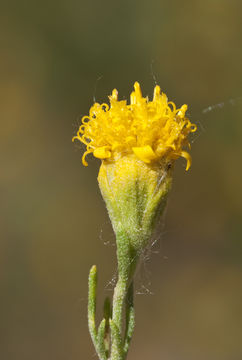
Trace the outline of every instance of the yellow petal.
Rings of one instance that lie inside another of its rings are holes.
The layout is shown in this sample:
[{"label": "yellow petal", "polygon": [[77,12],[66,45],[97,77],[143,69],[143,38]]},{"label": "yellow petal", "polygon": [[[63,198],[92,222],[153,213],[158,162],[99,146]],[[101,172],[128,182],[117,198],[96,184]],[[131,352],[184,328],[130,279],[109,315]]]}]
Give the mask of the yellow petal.
[{"label": "yellow petal", "polygon": [[111,153],[110,148],[111,147],[105,146],[97,148],[96,148],[93,153],[93,154],[96,158],[103,159],[109,158],[111,157]]},{"label": "yellow petal", "polygon": [[147,145],[148,146],[138,147],[133,147],[132,149],[134,153],[138,158],[146,163],[150,163],[151,161],[156,159],[157,157],[153,150],[152,150],[151,146]]},{"label": "yellow petal", "polygon": [[85,157],[88,153],[92,152],[95,157],[102,159],[112,158],[115,162],[115,159],[128,154],[135,154],[136,158],[148,163],[148,164],[155,160],[177,159],[180,155],[187,159],[187,170],[190,166],[191,162],[191,157],[183,150],[188,143],[188,137],[189,133],[196,131],[196,125],[191,123],[189,119],[185,117],[187,106],[186,104],[177,109],[173,102],[169,102],[167,97],[160,89],[159,85],[155,85],[153,101],[149,101],[147,97],[143,97],[139,83],[135,82],[133,91],[130,98],[130,105],[124,100],[118,101],[118,91],[114,89],[110,98],[110,105],[95,103],[91,108],[88,116],[82,117],[82,123],[76,135],[72,140],[78,140],[85,144],[88,152],[83,156],[83,164],[86,165]]},{"label": "yellow petal", "polygon": [[180,156],[186,159],[187,161],[186,167],[186,171],[188,171],[191,166],[192,160],[192,159],[189,153],[185,151],[181,151]]},{"label": "yellow petal", "polygon": [[92,152],[93,151],[88,150],[83,154],[82,158],[82,162],[84,166],[88,166],[88,164],[86,160],[85,161],[86,156]]}]

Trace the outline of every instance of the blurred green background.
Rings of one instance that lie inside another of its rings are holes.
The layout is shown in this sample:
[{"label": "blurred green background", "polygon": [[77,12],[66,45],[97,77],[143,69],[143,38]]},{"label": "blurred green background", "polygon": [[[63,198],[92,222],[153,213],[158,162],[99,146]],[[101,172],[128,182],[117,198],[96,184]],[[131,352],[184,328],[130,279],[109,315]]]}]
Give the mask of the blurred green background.
[{"label": "blurred green background", "polygon": [[[0,23],[0,84],[1,142],[0,263],[1,335],[0,360],[75,360],[96,358],[87,329],[86,309],[87,303],[87,278],[90,265],[97,264],[99,272],[98,305],[99,316],[104,297],[112,292],[116,269],[114,237],[96,181],[100,161],[89,156],[89,168],[84,168],[80,162],[83,146],[70,142],[80,123],[80,116],[87,114],[94,97],[103,103],[114,87],[118,89],[121,98],[129,97],[135,79],[140,82],[145,95],[152,95],[155,77],[163,90],[178,106],[188,102],[190,119],[198,124],[199,129],[192,142],[193,167],[185,173],[185,161],[181,159],[177,163],[164,226],[148,259],[144,260],[136,280],[136,329],[129,356],[130,360],[164,359],[169,360],[242,360],[242,193],[241,189],[242,119],[242,4],[241,0],[167,1],[54,0],[50,1],[15,1],[1,2]],[[207,111],[208,106],[222,104]]]}]

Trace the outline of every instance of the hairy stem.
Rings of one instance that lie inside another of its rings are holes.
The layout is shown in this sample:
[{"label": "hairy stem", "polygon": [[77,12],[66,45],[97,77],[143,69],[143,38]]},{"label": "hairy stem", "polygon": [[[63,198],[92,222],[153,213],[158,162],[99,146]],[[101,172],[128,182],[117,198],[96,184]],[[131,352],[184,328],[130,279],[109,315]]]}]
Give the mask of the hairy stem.
[{"label": "hairy stem", "polygon": [[112,318],[116,325],[120,333],[122,333],[122,321],[123,307],[125,300],[127,292],[127,282],[120,278],[119,279],[114,290],[113,305],[113,318]]},{"label": "hairy stem", "polygon": [[118,281],[114,290],[113,303],[113,318],[112,316],[113,330],[111,327],[112,337],[111,360],[119,360],[123,359],[123,350],[121,346],[120,345],[122,333],[123,308],[127,293],[127,280],[120,277],[119,277]]},{"label": "hairy stem", "polygon": [[130,344],[132,336],[134,331],[135,321],[134,302],[134,288],[133,281],[132,281],[129,287],[128,292],[126,298],[126,325],[124,341],[124,359],[126,359]]}]

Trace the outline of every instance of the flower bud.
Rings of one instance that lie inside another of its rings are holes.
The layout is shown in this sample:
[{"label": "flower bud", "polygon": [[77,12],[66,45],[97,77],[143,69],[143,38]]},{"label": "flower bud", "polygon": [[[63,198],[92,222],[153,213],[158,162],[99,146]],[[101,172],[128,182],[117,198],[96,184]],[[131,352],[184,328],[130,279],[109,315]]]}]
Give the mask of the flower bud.
[{"label": "flower bud", "polygon": [[[147,246],[166,204],[167,195],[171,186],[172,176],[172,171],[171,164],[166,162],[147,164],[132,154],[130,155],[122,156],[112,161],[104,160],[101,165],[98,177],[99,186],[107,207],[108,211],[117,240],[119,272],[123,272],[127,276],[132,276],[141,253],[144,251]],[[129,268],[128,275],[127,274],[127,268]]]}]

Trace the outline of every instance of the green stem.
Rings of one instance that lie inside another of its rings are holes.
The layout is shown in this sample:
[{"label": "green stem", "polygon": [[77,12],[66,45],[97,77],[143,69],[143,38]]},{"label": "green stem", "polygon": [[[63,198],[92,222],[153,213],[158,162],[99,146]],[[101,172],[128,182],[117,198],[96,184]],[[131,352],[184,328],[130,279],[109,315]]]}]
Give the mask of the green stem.
[{"label": "green stem", "polygon": [[111,355],[111,360],[122,360],[123,358],[123,350],[121,345],[122,341],[121,342],[122,330],[123,308],[126,297],[127,291],[127,280],[120,277],[119,277],[118,281],[114,290],[113,303],[113,315],[112,319],[111,336],[112,340]]},{"label": "green stem", "polygon": [[[133,309],[130,314],[126,309],[126,317],[131,315],[132,319],[130,324],[126,324],[126,328],[129,327],[128,334],[126,329],[125,337],[125,341],[122,340],[123,326],[123,312],[124,304],[131,300],[131,291],[133,294],[133,285],[131,285],[132,280],[135,270],[138,258],[137,256],[137,252],[132,246],[127,236],[126,232],[118,232],[116,237],[117,243],[117,249],[118,269],[119,275],[117,283],[114,290],[113,302],[112,317],[111,338],[112,342],[111,351],[111,356],[110,360],[123,360],[126,356],[130,342],[129,338],[133,330],[134,324],[133,313]],[[129,295],[127,294],[130,286]],[[130,309],[134,307],[131,305]]]},{"label": "green stem", "polygon": [[122,331],[122,321],[123,307],[127,292],[127,281],[126,281],[121,278],[119,278],[119,279],[114,290],[113,305],[113,318],[112,318],[116,325],[121,335]]},{"label": "green stem", "polygon": [[[111,312],[110,303],[107,298],[104,305],[104,317],[97,331],[95,323],[96,307],[97,272],[96,265],[90,269],[89,278],[88,307],[88,322],[90,334],[97,353],[100,360],[107,360],[108,357],[111,350],[111,354],[109,360],[123,360],[126,358],[134,327],[133,287],[133,282],[130,283],[130,276],[128,276],[130,269],[127,267],[123,267],[119,274],[119,278],[114,290],[113,303],[113,308]],[[124,304],[126,304],[126,328],[124,334],[124,340],[122,339],[123,327],[123,312]],[[111,349],[110,349],[109,335],[108,333],[111,329]]]},{"label": "green stem", "polygon": [[134,331],[135,323],[134,301],[134,288],[133,281],[132,281],[129,287],[128,292],[126,299],[126,325],[124,341],[124,359],[126,359],[130,344],[132,336]]},{"label": "green stem", "polygon": [[111,331],[111,340],[112,344],[111,349],[111,356],[109,360],[123,360],[124,353],[123,352],[123,344],[122,340],[121,335],[118,328],[115,323],[111,318],[109,323]]}]

